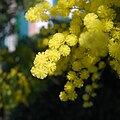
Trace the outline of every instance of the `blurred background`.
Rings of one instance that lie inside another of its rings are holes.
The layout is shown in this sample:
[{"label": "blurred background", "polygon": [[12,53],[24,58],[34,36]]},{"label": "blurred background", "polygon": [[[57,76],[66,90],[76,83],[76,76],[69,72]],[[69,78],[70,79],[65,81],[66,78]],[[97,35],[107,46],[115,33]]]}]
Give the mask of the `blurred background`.
[{"label": "blurred background", "polygon": [[[55,19],[51,19],[45,22],[40,21],[33,23],[26,21],[24,16],[26,11],[37,3],[42,2],[42,0],[0,0],[0,120],[120,120],[120,80],[116,77],[114,72],[110,71],[109,66],[104,70],[101,79],[101,88],[97,92],[98,94],[96,98],[94,98],[94,106],[90,108],[82,108],[81,96],[74,102],[61,102],[59,99],[59,93],[63,88],[65,80],[65,76],[51,77],[47,78],[44,80],[40,80],[35,78],[31,75],[30,70],[32,66],[35,55],[40,51],[44,51],[47,47],[43,40],[43,39],[48,37],[56,32],[61,32],[61,26],[64,30],[68,30],[68,25],[69,19],[64,19],[59,16]],[[58,1],[56,0],[47,0],[53,5]],[[63,26],[65,22],[66,26]],[[56,26],[53,28],[52,26]]]}]

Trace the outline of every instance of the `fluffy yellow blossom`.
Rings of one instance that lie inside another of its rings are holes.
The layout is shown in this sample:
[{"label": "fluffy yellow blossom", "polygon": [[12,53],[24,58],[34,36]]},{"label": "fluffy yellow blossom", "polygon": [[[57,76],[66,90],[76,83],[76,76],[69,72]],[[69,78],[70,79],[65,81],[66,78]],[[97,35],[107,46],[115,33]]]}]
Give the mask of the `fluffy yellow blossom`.
[{"label": "fluffy yellow blossom", "polygon": [[84,69],[83,63],[82,65],[81,61],[77,60],[78,61],[74,61],[72,64],[72,69],[75,71],[80,71],[83,67]]},{"label": "fluffy yellow blossom", "polygon": [[119,77],[120,77],[120,61],[116,60],[112,60],[111,62],[110,60],[110,64],[112,68],[116,71]]},{"label": "fluffy yellow blossom", "polygon": [[40,19],[40,20],[45,21],[47,21],[49,18],[49,14],[45,13],[47,14],[41,14],[39,15]]},{"label": "fluffy yellow blossom", "polygon": [[73,81],[74,87],[79,88],[83,87],[84,85],[84,83],[82,79],[78,78],[79,79],[76,79]]},{"label": "fluffy yellow blossom", "polygon": [[72,101],[74,101],[77,97],[77,95],[76,91],[69,91],[71,92],[67,93],[68,99]]},{"label": "fluffy yellow blossom", "polygon": [[60,93],[59,97],[61,101],[67,101],[68,100],[68,96],[66,95],[65,91],[64,91],[60,92]]},{"label": "fluffy yellow blossom", "polygon": [[77,76],[76,72],[72,71],[69,71],[67,75],[67,79],[70,80],[74,80],[78,77]]},{"label": "fluffy yellow blossom", "polygon": [[85,89],[87,93],[92,92],[93,89],[91,85],[87,85],[86,84]]},{"label": "fluffy yellow blossom", "polygon": [[75,88],[73,84],[71,84],[73,83],[68,81],[65,85],[64,88],[65,91],[71,91],[69,92],[74,91]]},{"label": "fluffy yellow blossom", "polygon": [[96,31],[97,30],[98,31],[103,30],[102,22],[98,19],[98,16],[94,13],[88,13],[84,18],[84,24],[87,28],[89,31]]},{"label": "fluffy yellow blossom", "polygon": [[30,21],[33,22],[40,20],[39,19],[38,13],[39,14],[37,10],[33,8],[30,8],[25,15],[25,18]]},{"label": "fluffy yellow blossom", "polygon": [[35,22],[39,20],[39,19],[44,20],[45,20],[45,21],[49,19],[49,14],[45,13],[49,10],[50,6],[50,3],[46,1],[45,1],[42,3],[38,4],[34,7],[32,7],[26,12],[25,17],[26,19],[32,22]]},{"label": "fluffy yellow blossom", "polygon": [[69,46],[67,45],[62,45],[59,49],[60,52],[62,56],[67,56],[71,53],[69,52],[71,51]]},{"label": "fluffy yellow blossom", "polygon": [[46,10],[50,8],[51,7],[49,2],[45,1],[42,3],[43,8],[47,9]]},{"label": "fluffy yellow blossom", "polygon": [[108,32],[110,32],[113,27],[113,21],[105,19],[102,20],[103,26],[103,31]]},{"label": "fluffy yellow blossom", "polygon": [[71,34],[67,36],[65,40],[66,43],[70,46],[75,46],[77,44],[78,40],[76,35],[72,34]]},{"label": "fluffy yellow blossom", "polygon": [[56,69],[56,63],[54,62],[56,62],[60,59],[60,55],[59,51],[55,50],[48,50],[46,51],[41,53],[39,52],[36,56],[35,60],[34,61],[34,65],[31,70],[32,75],[38,78],[42,79],[46,78],[49,73],[49,75],[53,74]]},{"label": "fluffy yellow blossom", "polygon": [[116,39],[120,40],[120,28],[116,28],[118,27],[114,28],[111,32],[112,37],[115,39]]},{"label": "fluffy yellow blossom", "polygon": [[48,62],[46,68],[47,66],[48,74],[51,75],[52,75],[56,69],[56,63],[52,62]]},{"label": "fluffy yellow blossom", "polygon": [[120,42],[116,42],[112,41],[114,42],[111,41],[108,46],[109,50],[109,52],[110,56],[111,56],[116,59],[119,60],[120,60],[120,52],[119,54],[120,48]]},{"label": "fluffy yellow blossom", "polygon": [[74,101],[77,97],[77,93],[74,91],[69,92],[71,93],[63,91],[59,93],[61,94],[59,96],[61,101],[67,101],[68,99]]},{"label": "fluffy yellow blossom", "polygon": [[85,47],[87,49],[88,49],[90,55],[93,56],[103,56],[103,57],[107,55],[108,51],[108,48],[107,47],[109,38],[108,38],[107,34],[104,33],[99,31],[100,32],[96,31],[97,32],[90,31],[92,32],[86,32],[81,34],[79,40],[80,46]]},{"label": "fluffy yellow blossom", "polygon": [[46,63],[48,59],[44,52],[40,53],[39,51],[35,58],[34,63],[34,64],[36,67],[40,66],[44,64],[46,64]]},{"label": "fluffy yellow blossom", "polygon": [[57,33],[52,37],[54,38],[50,39],[48,44],[49,46],[49,48],[53,49],[57,49],[62,45],[64,44],[65,40],[64,39],[64,35],[61,33]]},{"label": "fluffy yellow blossom", "polygon": [[49,60],[53,62],[57,62],[60,58],[60,52],[58,50],[54,49],[50,50],[52,49],[49,49],[45,51],[45,54]]},{"label": "fluffy yellow blossom", "polygon": [[50,15],[53,17],[57,16],[59,12],[58,11],[58,7],[59,6],[55,5],[50,9]]},{"label": "fluffy yellow blossom", "polygon": [[84,101],[86,102],[83,102],[83,107],[86,108],[93,106],[93,102],[89,101],[91,102],[87,101]]},{"label": "fluffy yellow blossom", "polygon": [[54,33],[53,39],[60,40],[62,44],[63,42],[64,44],[64,35],[61,33],[56,33],[55,35]]},{"label": "fluffy yellow blossom", "polygon": [[94,20],[98,19],[98,16],[94,13],[91,13],[87,14],[84,18],[84,25],[86,25],[90,22],[94,21]]},{"label": "fluffy yellow blossom", "polygon": [[88,70],[84,70],[86,69],[80,71],[80,78],[83,79],[88,79],[89,75],[89,74]]},{"label": "fluffy yellow blossom", "polygon": [[113,20],[116,16],[115,11],[107,6],[103,5],[99,6],[99,7],[97,11],[98,16],[101,18]]},{"label": "fluffy yellow blossom", "polygon": [[88,101],[90,97],[88,94],[83,94],[82,98],[84,101]]},{"label": "fluffy yellow blossom", "polygon": [[48,71],[47,67],[41,67],[43,66],[38,67],[40,66],[36,67],[33,66],[31,69],[31,72],[33,76],[39,78],[39,79],[43,79],[47,77],[48,73]]},{"label": "fluffy yellow blossom", "polygon": [[59,10],[60,15],[64,18],[67,18],[69,16],[70,10],[66,8],[64,9]]}]

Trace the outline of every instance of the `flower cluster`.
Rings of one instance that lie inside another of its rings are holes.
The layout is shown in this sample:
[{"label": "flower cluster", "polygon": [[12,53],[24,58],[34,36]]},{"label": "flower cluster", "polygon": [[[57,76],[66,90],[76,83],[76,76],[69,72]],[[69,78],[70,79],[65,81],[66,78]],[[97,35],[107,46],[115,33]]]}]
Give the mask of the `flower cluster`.
[{"label": "flower cluster", "polygon": [[[120,77],[120,53],[119,55],[120,47],[120,28],[119,23],[116,18],[118,14],[112,7],[120,7],[120,3],[119,0],[80,0],[60,0],[52,7],[47,7],[50,5],[44,3],[40,4],[39,8],[37,4],[34,8],[30,8],[26,14],[26,18],[31,21],[38,20],[39,16],[43,20],[47,20],[41,17],[41,15],[46,15],[45,13],[38,10],[39,9],[43,8],[42,11],[46,9],[49,13],[50,17],[56,18],[57,15],[61,15],[63,18],[67,18],[72,9],[75,9],[72,13],[72,17],[70,21],[69,26],[67,30],[63,30],[64,28],[64,24],[61,31],[57,32],[52,36],[48,38],[48,49],[44,52],[39,52],[36,56],[34,61],[34,65],[31,70],[32,75],[38,78],[43,79],[50,75],[61,75],[67,72],[66,79],[68,80],[64,86],[64,90],[60,92],[59,98],[63,101],[71,100],[73,101],[77,98],[78,94],[76,91],[77,88],[84,89],[84,93],[82,97],[83,101],[83,107],[89,107],[93,105],[91,101],[91,97],[95,97],[97,95],[95,92],[98,87],[99,89],[99,82],[100,76],[106,65],[108,60],[112,67],[118,74]],[[58,26],[54,25],[54,29],[58,29]]]},{"label": "flower cluster", "polygon": [[30,8],[27,12],[25,16],[26,19],[32,22],[38,21],[39,19],[44,20],[48,20],[49,18],[49,14],[47,13],[50,7],[50,3],[45,1],[45,3],[44,1],[41,5],[41,3],[36,5],[35,7]]}]

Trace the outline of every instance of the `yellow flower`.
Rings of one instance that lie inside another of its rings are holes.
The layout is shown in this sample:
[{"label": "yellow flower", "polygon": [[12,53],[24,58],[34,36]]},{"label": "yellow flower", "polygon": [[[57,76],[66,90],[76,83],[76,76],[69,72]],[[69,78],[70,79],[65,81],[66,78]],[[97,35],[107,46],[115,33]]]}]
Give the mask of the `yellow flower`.
[{"label": "yellow flower", "polygon": [[103,31],[108,32],[110,32],[113,27],[113,21],[105,19],[102,20],[103,26]]},{"label": "yellow flower", "polygon": [[49,2],[48,1],[44,1],[42,4],[43,8],[48,9],[51,7]]},{"label": "yellow flower", "polygon": [[92,92],[93,89],[91,85],[87,85],[86,84],[85,89],[87,93]]},{"label": "yellow flower", "polygon": [[73,84],[71,84],[73,83],[68,81],[65,85],[64,88],[65,91],[74,91],[75,88]]},{"label": "yellow flower", "polygon": [[54,75],[53,74],[56,69],[56,64],[53,62],[48,62],[46,66],[48,71],[49,76],[50,75]]},{"label": "yellow flower", "polygon": [[90,97],[88,94],[83,94],[82,98],[84,101],[88,101]]},{"label": "yellow flower", "polygon": [[83,107],[86,108],[93,106],[93,102],[89,101],[91,102],[86,101],[84,102],[83,103]]},{"label": "yellow flower", "polygon": [[50,39],[49,44],[48,42],[49,48],[54,49],[58,49],[63,43],[64,45],[65,40],[64,42],[64,35],[61,33],[57,33],[52,37],[54,38]]},{"label": "yellow flower", "polygon": [[78,77],[77,76],[76,72],[72,71],[69,71],[67,75],[67,79],[70,80],[74,80]]},{"label": "yellow flower", "polygon": [[26,19],[32,22],[35,22],[39,20],[39,19],[44,20],[48,20],[49,19],[49,15],[46,13],[50,8],[50,3],[46,1],[45,1],[42,3],[38,4],[33,7],[32,7],[26,12],[25,17]]},{"label": "yellow flower", "polygon": [[111,32],[112,37],[115,39],[116,39],[120,40],[120,28],[116,28],[118,27],[114,28]]},{"label": "yellow flower", "polygon": [[104,33],[99,31],[100,32],[96,31],[93,31],[89,32],[87,31],[85,32],[80,35],[79,42],[80,46],[84,47],[84,48],[88,49],[88,53],[92,56],[103,56],[103,57],[107,55],[108,51],[108,46],[107,48],[109,37],[108,38],[107,34]]},{"label": "yellow flower", "polygon": [[53,18],[54,17],[58,15],[58,7],[59,6],[55,5],[50,9],[50,14]]},{"label": "yellow flower", "polygon": [[60,92],[60,93],[59,97],[61,101],[67,101],[68,99],[68,98],[65,92],[64,91]]},{"label": "yellow flower", "polygon": [[88,79],[89,75],[89,74],[88,70],[84,70],[86,69],[80,71],[80,78],[83,79]]},{"label": "yellow flower", "polygon": [[114,42],[111,41],[108,46],[109,50],[110,57],[111,56],[115,58],[115,59],[120,60],[120,53],[119,55],[120,47],[120,42],[116,42],[112,41]]},{"label": "yellow flower", "polygon": [[84,18],[84,25],[86,25],[91,22],[98,19],[98,16],[94,13],[88,13]]},{"label": "yellow flower", "polygon": [[39,78],[39,79],[43,79],[47,77],[48,73],[48,71],[47,67],[39,66],[37,67],[32,67],[31,72],[33,76]]},{"label": "yellow flower", "polygon": [[66,8],[64,10],[64,8],[60,10],[59,11],[60,15],[64,18],[67,18],[69,15],[70,10]]},{"label": "yellow flower", "polygon": [[97,31],[95,30],[99,31],[103,30],[102,22],[98,19],[98,16],[94,13],[88,13],[84,18],[84,24],[87,28],[89,31]]},{"label": "yellow flower", "polygon": [[78,40],[76,35],[72,34],[71,34],[67,36],[65,40],[66,43],[70,46],[75,46],[77,44]]},{"label": "yellow flower", "polygon": [[97,11],[97,13],[100,18],[109,19],[113,20],[116,16],[115,11],[107,6],[103,5],[99,6],[99,7]]},{"label": "yellow flower", "polygon": [[33,8],[31,8],[26,12],[25,17],[26,19],[32,22],[35,22],[39,20],[38,14],[39,14],[37,10]]},{"label": "yellow flower", "polygon": [[84,67],[80,60],[76,60],[78,61],[74,61],[72,64],[72,69],[75,71],[80,71],[83,67],[84,69]]},{"label": "yellow flower", "polygon": [[74,86],[78,88],[80,88],[84,86],[84,83],[82,79],[78,78],[79,79],[75,79],[73,82]]},{"label": "yellow flower", "polygon": [[71,51],[69,46],[67,45],[62,45],[59,49],[60,52],[62,56],[67,56],[71,53],[69,52]]},{"label": "yellow flower", "polygon": [[45,56],[45,52],[40,53],[39,51],[35,58],[34,63],[34,64],[36,67],[40,66],[44,64],[46,64],[46,63],[48,59],[46,55]]},{"label": "yellow flower", "polygon": [[119,77],[120,77],[120,61],[116,60],[112,60],[111,62],[110,60],[110,64],[112,68],[116,71]]},{"label": "yellow flower", "polygon": [[77,97],[78,96],[76,92],[77,91],[69,91],[71,92],[67,93],[68,99],[72,101],[74,101]]},{"label": "yellow flower", "polygon": [[50,17],[49,14],[45,13],[47,14],[43,13],[45,14],[41,14],[39,15],[40,19],[40,20],[45,21],[47,21],[49,18]]},{"label": "yellow flower", "polygon": [[57,62],[60,58],[60,52],[58,50],[54,49],[51,50],[49,49],[45,51],[45,54],[51,62]]}]

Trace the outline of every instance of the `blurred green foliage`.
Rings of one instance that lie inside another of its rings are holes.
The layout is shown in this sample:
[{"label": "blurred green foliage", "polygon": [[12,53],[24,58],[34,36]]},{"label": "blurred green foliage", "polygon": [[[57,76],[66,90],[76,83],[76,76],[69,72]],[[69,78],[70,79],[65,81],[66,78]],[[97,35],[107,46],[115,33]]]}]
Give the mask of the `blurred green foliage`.
[{"label": "blurred green foliage", "polygon": [[2,69],[0,69],[0,110],[4,109],[3,110],[3,112],[7,112],[5,111],[11,112],[15,107],[21,103],[27,105],[27,106],[31,103],[35,102],[36,99],[40,93],[47,90],[47,85],[48,87],[47,81],[41,81],[36,78],[33,77],[30,72],[30,69],[32,65],[32,62],[35,56],[36,52],[38,52],[37,44],[37,40],[35,40],[39,37],[35,36],[37,37],[33,37],[33,39],[26,37],[22,38],[22,40],[19,40],[19,42],[15,52],[9,53],[7,49],[5,48],[0,51],[0,64],[2,65]]}]

